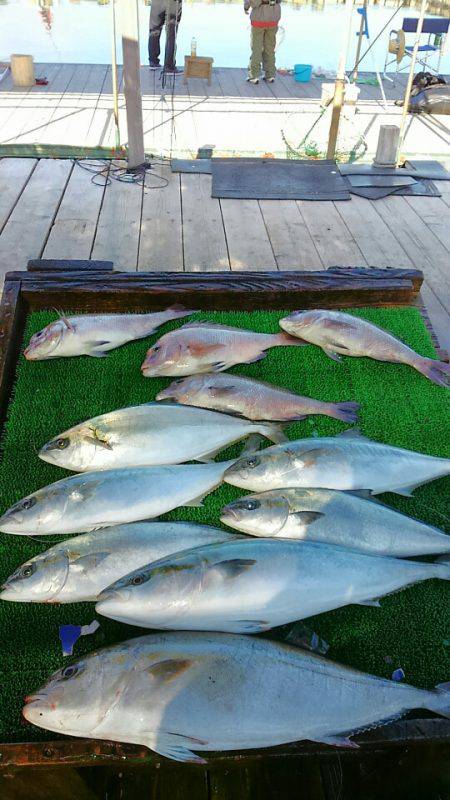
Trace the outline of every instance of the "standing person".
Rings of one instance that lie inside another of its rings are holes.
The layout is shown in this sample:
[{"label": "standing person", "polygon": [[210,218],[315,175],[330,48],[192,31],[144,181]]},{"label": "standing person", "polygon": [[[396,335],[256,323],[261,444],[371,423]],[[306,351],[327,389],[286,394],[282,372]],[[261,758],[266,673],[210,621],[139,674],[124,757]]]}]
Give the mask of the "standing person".
[{"label": "standing person", "polygon": [[151,6],[149,36],[148,48],[150,69],[156,69],[160,68],[160,39],[163,26],[166,25],[166,40],[164,60],[164,69],[166,73],[175,74],[177,71],[175,63],[175,47],[177,30],[182,14],[182,0],[152,0]]},{"label": "standing person", "polygon": [[274,82],[276,72],[275,59],[276,36],[281,15],[280,0],[244,0],[244,9],[247,14],[251,7],[251,56],[247,81],[253,84],[258,84],[261,72],[261,62],[264,70],[264,80],[270,83]]}]

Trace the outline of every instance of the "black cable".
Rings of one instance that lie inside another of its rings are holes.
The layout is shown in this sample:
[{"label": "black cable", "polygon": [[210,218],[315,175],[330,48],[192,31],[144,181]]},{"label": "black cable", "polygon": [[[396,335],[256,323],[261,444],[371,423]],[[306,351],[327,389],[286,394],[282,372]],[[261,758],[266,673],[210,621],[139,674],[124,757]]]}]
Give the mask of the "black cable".
[{"label": "black cable", "polygon": [[[114,160],[100,159],[96,160],[86,159],[74,159],[75,164],[92,174],[91,182],[95,185],[104,187],[110,185],[113,180],[124,183],[129,183],[143,185],[148,189],[159,189],[164,188],[169,184],[169,180],[160,175],[152,174],[151,176],[160,182],[155,185],[148,185],[147,180],[152,166],[151,161],[147,162],[137,169],[130,171],[121,164],[114,163]],[[154,162],[162,164],[164,162]]]}]

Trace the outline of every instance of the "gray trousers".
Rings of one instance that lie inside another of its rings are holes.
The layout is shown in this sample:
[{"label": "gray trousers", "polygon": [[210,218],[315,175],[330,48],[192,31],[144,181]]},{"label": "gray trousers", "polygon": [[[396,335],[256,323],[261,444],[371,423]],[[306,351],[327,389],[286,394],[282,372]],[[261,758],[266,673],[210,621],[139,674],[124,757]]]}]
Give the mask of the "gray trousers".
[{"label": "gray trousers", "polygon": [[148,45],[149,57],[149,62],[154,65],[159,64],[160,48],[160,38],[163,27],[166,26],[166,42],[164,60],[164,68],[171,69],[175,67],[175,45],[177,29],[181,18],[182,10],[182,0],[152,0],[150,16],[149,41]]}]

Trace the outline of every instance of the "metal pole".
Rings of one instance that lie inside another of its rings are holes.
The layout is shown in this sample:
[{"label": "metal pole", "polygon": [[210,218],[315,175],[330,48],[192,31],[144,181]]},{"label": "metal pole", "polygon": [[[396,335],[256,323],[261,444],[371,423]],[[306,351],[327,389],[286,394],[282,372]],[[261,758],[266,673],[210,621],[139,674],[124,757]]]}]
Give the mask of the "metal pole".
[{"label": "metal pole", "polygon": [[[350,82],[356,82],[358,73],[358,67],[359,63],[362,44],[363,34],[365,22],[366,18],[364,14],[361,14],[360,27],[358,35],[358,41],[356,54],[355,61],[355,68],[350,78]],[[364,0],[363,5],[364,11],[367,12],[368,0]]]},{"label": "metal pole", "polygon": [[344,95],[346,74],[345,70],[350,41],[352,30],[352,16],[354,0],[346,0],[345,8],[346,10],[346,19],[345,32],[342,43],[342,48],[339,60],[334,94],[332,114],[331,118],[327,151],[327,159],[334,159],[339,129],[340,118]]},{"label": "metal pole", "polygon": [[400,166],[401,162],[401,152],[406,132],[406,125],[409,105],[413,81],[414,77],[414,73],[423,25],[426,10],[427,0],[422,0],[420,14],[418,21],[414,46],[411,59],[410,70],[404,99],[398,146],[397,155],[397,166]]},{"label": "metal pole", "polygon": [[113,102],[113,111],[115,126],[115,139],[116,149],[120,149],[119,107],[118,87],[117,72],[116,41],[116,29],[115,6],[115,0],[111,0],[112,16],[112,80]]}]

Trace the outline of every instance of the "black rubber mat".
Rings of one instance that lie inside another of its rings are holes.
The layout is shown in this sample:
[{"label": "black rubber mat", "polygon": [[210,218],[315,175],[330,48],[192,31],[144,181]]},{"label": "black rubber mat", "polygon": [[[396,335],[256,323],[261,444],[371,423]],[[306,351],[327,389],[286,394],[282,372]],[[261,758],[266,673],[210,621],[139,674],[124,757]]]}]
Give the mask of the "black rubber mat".
[{"label": "black rubber mat", "polygon": [[241,159],[213,159],[211,163],[212,167],[212,197],[238,199],[261,199],[335,200],[350,200],[349,187],[340,174],[335,162],[331,160],[306,160],[239,158]]},{"label": "black rubber mat", "polygon": [[380,187],[385,188],[407,186],[413,185],[416,181],[413,177],[398,175],[350,175],[346,177],[352,187]]},{"label": "black rubber mat", "polygon": [[211,174],[211,159],[172,159],[171,164],[171,171],[177,173]]},{"label": "black rubber mat", "polygon": [[357,175],[365,175],[390,176],[399,174],[416,178],[422,178],[434,180],[450,180],[450,173],[439,162],[433,161],[412,161],[407,168],[376,168],[371,164],[361,164],[355,163],[339,164],[339,170],[342,176]]},{"label": "black rubber mat", "polygon": [[352,194],[375,200],[392,195],[411,196],[419,196],[440,197],[441,193],[431,180],[421,179],[411,185],[405,186],[377,187],[357,187],[349,185],[350,191]]}]

